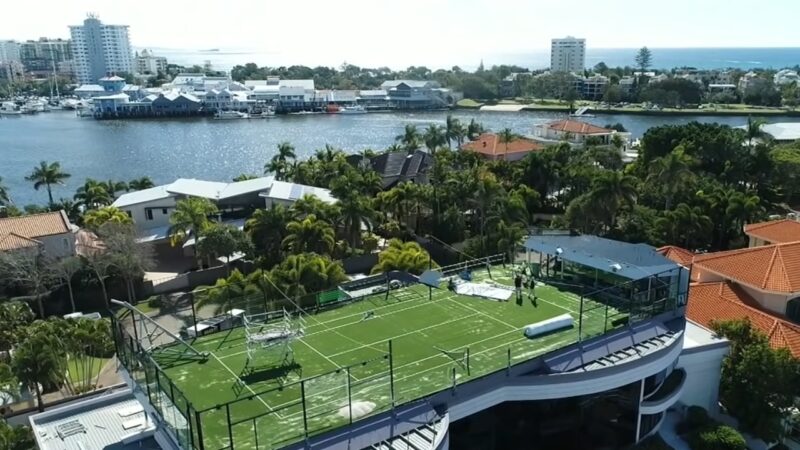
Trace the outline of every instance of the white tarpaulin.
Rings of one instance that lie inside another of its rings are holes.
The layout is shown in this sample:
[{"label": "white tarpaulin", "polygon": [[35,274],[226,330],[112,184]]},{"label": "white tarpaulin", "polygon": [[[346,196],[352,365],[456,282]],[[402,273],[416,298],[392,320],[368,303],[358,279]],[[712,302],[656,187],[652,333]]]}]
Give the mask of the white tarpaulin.
[{"label": "white tarpaulin", "polygon": [[456,285],[455,292],[462,295],[476,296],[500,300],[507,300],[513,295],[513,288],[494,285],[486,283],[463,282]]}]

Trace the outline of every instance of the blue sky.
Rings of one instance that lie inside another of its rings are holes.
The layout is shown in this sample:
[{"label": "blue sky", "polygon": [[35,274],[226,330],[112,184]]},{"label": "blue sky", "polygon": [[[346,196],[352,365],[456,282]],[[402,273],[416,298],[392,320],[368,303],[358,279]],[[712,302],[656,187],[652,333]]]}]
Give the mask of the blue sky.
[{"label": "blue sky", "polygon": [[443,66],[504,54],[533,52],[548,48],[550,38],[571,35],[587,38],[587,46],[598,48],[684,47],[800,47],[800,33],[795,22],[800,15],[800,0],[766,0],[761,3],[741,0],[676,0],[657,2],[638,0],[404,0],[292,0],[185,1],[181,0],[39,0],[3,2],[3,22],[0,28],[0,39],[34,39],[41,36],[68,37],[68,25],[81,23],[87,12],[95,12],[104,22],[130,25],[132,43],[135,47],[248,49],[310,64],[334,64],[346,61],[366,66],[420,64]]}]

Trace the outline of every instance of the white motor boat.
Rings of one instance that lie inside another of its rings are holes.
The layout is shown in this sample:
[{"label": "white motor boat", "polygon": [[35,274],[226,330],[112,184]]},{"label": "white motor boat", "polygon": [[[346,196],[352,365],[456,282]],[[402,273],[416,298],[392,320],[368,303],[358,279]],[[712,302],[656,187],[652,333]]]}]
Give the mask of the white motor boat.
[{"label": "white motor boat", "polygon": [[11,102],[3,102],[0,106],[0,115],[21,115],[22,113],[21,109],[15,103]]},{"label": "white motor boat", "polygon": [[219,111],[214,115],[214,119],[219,120],[226,120],[245,119],[250,118],[249,114],[237,111]]},{"label": "white motor boat", "polygon": [[367,110],[361,105],[352,105],[354,106],[349,106],[343,107],[339,110],[338,114],[366,114]]}]

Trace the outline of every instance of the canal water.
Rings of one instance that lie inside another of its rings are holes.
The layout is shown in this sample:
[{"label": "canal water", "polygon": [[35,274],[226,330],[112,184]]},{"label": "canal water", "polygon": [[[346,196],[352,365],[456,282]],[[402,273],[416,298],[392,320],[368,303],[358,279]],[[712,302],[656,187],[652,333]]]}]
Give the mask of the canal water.
[{"label": "canal water", "polygon": [[[0,174],[16,204],[45,203],[47,197],[43,189],[37,192],[24,178],[39,161],[59,161],[64,170],[72,174],[65,186],[55,188],[54,198],[71,197],[86,178],[125,180],[149,175],[157,184],[170,182],[179,177],[224,181],[242,173],[260,174],[280,142],[288,141],[296,147],[298,158],[304,158],[328,144],[352,153],[368,148],[379,150],[391,145],[407,124],[416,125],[421,131],[431,123],[444,124],[447,112],[393,113],[373,113],[362,115],[327,115],[283,116],[262,120],[165,119],[155,120],[98,121],[77,118],[74,112],[55,111],[31,116],[0,118]],[[539,112],[487,112],[458,110],[450,113],[465,123],[473,118],[492,131],[508,128],[519,134],[531,134],[534,124],[565,117],[563,113]],[[637,138],[652,126],[687,123],[691,121],[716,122],[736,126],[746,123],[746,117],[703,116],[699,117],[672,117],[621,115],[599,115],[585,120],[600,125],[620,122]],[[772,117],[769,122],[800,121],[797,117]]]}]

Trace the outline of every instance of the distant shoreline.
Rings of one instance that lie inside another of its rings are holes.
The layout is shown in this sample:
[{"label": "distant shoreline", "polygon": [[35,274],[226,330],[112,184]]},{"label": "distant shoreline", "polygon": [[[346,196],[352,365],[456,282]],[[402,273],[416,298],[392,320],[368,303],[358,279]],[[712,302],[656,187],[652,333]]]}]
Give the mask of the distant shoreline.
[{"label": "distant shoreline", "polygon": [[[594,115],[631,115],[654,116],[758,116],[781,116],[800,117],[800,110],[772,109],[713,109],[709,108],[701,109],[665,109],[657,110],[638,108],[596,108],[591,107],[587,114]],[[494,106],[492,105],[474,105],[470,106],[456,105],[453,109],[460,110],[477,110],[485,112],[496,112],[500,113],[509,112],[567,112],[569,108],[565,105],[520,105],[516,108],[481,109],[485,106]]]}]

